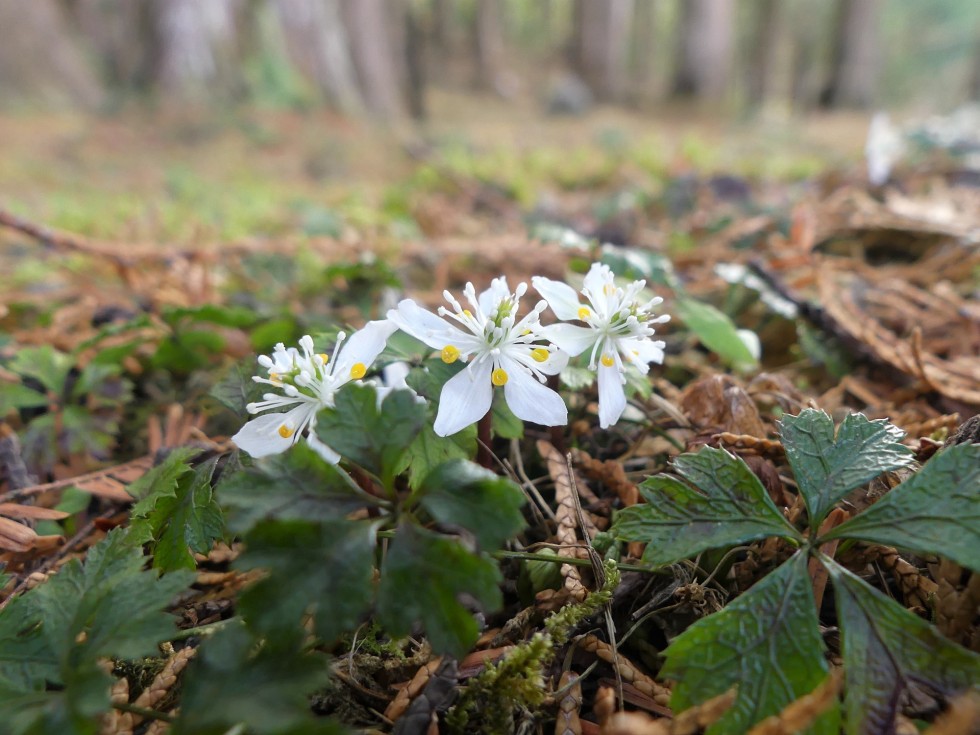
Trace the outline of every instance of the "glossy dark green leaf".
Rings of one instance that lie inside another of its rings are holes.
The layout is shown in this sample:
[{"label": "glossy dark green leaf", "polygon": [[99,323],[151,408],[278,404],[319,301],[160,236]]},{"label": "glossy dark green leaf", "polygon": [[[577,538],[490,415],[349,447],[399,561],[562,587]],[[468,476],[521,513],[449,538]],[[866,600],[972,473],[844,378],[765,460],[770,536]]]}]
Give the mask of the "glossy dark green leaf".
[{"label": "glossy dark green leaf", "polygon": [[947,557],[968,568],[980,572],[980,444],[960,444],[952,447],[936,455],[916,474],[888,493],[869,508],[831,531],[823,539],[854,538],[907,549],[923,554],[938,554]]},{"label": "glossy dark green leaf", "polygon": [[832,577],[837,606],[847,684],[845,697],[846,731],[849,735],[869,735],[894,731],[894,722],[901,704],[901,695],[913,681],[947,694],[966,689],[980,682],[980,656],[954,644],[926,622],[829,559],[823,559]]},{"label": "glossy dark green leaf", "polygon": [[525,522],[521,511],[525,498],[519,487],[510,480],[466,460],[455,460],[440,465],[424,479],[419,489],[420,503],[435,520],[450,527],[458,526],[473,534],[481,551],[495,551],[507,540],[524,528]]},{"label": "glossy dark green leaf", "polygon": [[[755,723],[782,710],[785,706],[811,691],[825,679],[828,669],[823,653],[823,648],[805,554],[799,553],[718,612],[697,622],[672,641],[665,652],[666,662],[660,676],[676,681],[671,702],[674,711],[682,711],[737,686],[736,701],[722,718],[708,729],[708,735],[742,735]],[[809,732],[813,735],[831,735],[839,732],[839,710],[836,706],[821,716]]]},{"label": "glossy dark green leaf", "polygon": [[310,709],[309,696],[327,683],[329,675],[327,660],[320,654],[301,650],[300,644],[289,647],[262,645],[253,640],[242,626],[231,626],[202,643],[199,654],[189,667],[182,688],[180,715],[173,727],[173,735],[223,735],[229,732],[247,732],[259,735],[340,735],[344,730],[328,719],[315,717]]},{"label": "glossy dark green leaf", "polygon": [[316,521],[342,518],[349,513],[366,505],[366,499],[354,489],[352,480],[339,468],[326,462],[302,440],[287,452],[266,458],[223,479],[216,490],[219,501],[228,511],[227,523],[231,530],[239,533],[247,531],[262,520],[303,520]]},{"label": "glossy dark green leaf", "polygon": [[293,629],[299,631],[303,615],[312,614],[317,637],[330,641],[356,628],[369,607],[373,596],[372,577],[377,524],[365,521],[338,520],[317,523],[301,521],[266,521],[255,526],[246,537],[246,550],[235,566],[245,569],[260,568],[269,573],[243,592],[240,599],[240,608],[249,625],[262,633]]},{"label": "glossy dark green leaf", "polygon": [[131,531],[134,539],[149,545],[153,558],[153,567],[167,571],[197,568],[193,553],[208,553],[215,541],[224,536],[224,516],[213,496],[212,479],[216,459],[212,459],[194,469],[192,473],[181,475],[172,486],[168,483],[160,483],[132,509]]},{"label": "glossy dark green leaf", "polygon": [[340,454],[344,458],[357,464],[379,477],[386,488],[390,488],[394,476],[402,466],[401,459],[421,429],[426,417],[426,406],[409,390],[396,390],[389,393],[379,407],[376,390],[370,386],[359,384],[346,385],[337,395],[335,409],[325,409],[318,415],[316,431],[320,440]]},{"label": "glossy dark green leaf", "polygon": [[621,540],[646,542],[643,561],[660,566],[691,557],[704,550],[738,544],[768,536],[801,537],[776,507],[758,478],[742,460],[721,449],[706,447],[695,454],[683,454],[675,459],[672,468],[680,479],[667,475],[650,477],[639,487],[646,503],[631,506],[616,514],[612,532]]},{"label": "glossy dark green leaf", "polygon": [[470,602],[488,610],[498,608],[503,600],[498,586],[502,578],[496,563],[488,556],[470,551],[457,540],[440,535],[406,522],[399,527],[383,561],[378,597],[378,615],[385,628],[394,636],[410,634],[416,624],[421,624],[434,650],[461,658],[470,648],[478,636],[478,625],[469,607],[462,602],[464,596]]},{"label": "glossy dark green leaf", "polygon": [[885,420],[870,420],[861,414],[850,414],[845,418],[835,436],[833,420],[825,412],[813,409],[806,409],[797,416],[784,416],[780,423],[782,441],[809,513],[811,527],[816,528],[834,505],[850,491],[873,479],[884,472],[909,465],[914,461],[913,452],[899,443],[905,433]]}]

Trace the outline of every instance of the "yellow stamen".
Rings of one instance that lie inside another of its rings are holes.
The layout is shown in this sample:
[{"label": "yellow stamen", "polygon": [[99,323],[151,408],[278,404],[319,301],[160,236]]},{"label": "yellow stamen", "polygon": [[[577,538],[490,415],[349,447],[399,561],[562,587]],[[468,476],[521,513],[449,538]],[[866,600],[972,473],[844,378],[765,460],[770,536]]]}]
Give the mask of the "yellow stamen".
[{"label": "yellow stamen", "polygon": [[612,295],[615,291],[615,286],[610,283],[606,283],[603,287],[603,291],[604,295]]},{"label": "yellow stamen", "polygon": [[282,438],[287,439],[291,437],[295,432],[295,430],[284,424],[279,427],[278,432]]},{"label": "yellow stamen", "polygon": [[588,319],[591,313],[588,307],[583,306],[578,309],[578,315],[579,319],[584,320]]},{"label": "yellow stamen", "polygon": [[441,352],[441,358],[444,363],[450,364],[455,362],[460,357],[460,352],[458,348],[453,345],[446,345]]},{"label": "yellow stamen", "polygon": [[600,360],[603,366],[612,367],[615,363],[613,356],[609,355],[608,353],[604,353],[601,357]]},{"label": "yellow stamen", "polygon": [[355,363],[350,370],[350,375],[352,379],[359,379],[363,377],[366,373],[366,366],[362,363]]},{"label": "yellow stamen", "polygon": [[492,372],[491,376],[491,380],[494,386],[502,386],[506,384],[508,380],[508,375],[505,370],[498,368]]},{"label": "yellow stamen", "polygon": [[539,347],[532,350],[531,353],[532,358],[539,363],[544,362],[549,358],[550,354],[549,350],[543,347]]},{"label": "yellow stamen", "polygon": [[274,372],[270,372],[269,377],[270,381],[274,383],[281,383],[281,378],[279,374]]},{"label": "yellow stamen", "polygon": [[470,318],[472,317],[472,313],[468,309],[464,309],[462,312],[466,317]]},{"label": "yellow stamen", "polygon": [[325,353],[320,353],[319,356],[322,360],[325,365],[329,360],[329,355]]}]

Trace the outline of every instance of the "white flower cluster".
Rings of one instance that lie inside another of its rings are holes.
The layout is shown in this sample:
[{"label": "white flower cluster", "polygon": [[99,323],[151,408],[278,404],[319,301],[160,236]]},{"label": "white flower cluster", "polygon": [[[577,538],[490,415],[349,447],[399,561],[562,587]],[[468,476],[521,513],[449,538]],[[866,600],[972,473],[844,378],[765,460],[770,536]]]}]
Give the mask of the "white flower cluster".
[{"label": "white flower cluster", "polygon": [[[482,419],[490,409],[495,388],[502,388],[507,405],[518,418],[547,426],[567,424],[567,409],[561,396],[546,384],[548,376],[558,375],[571,357],[590,351],[589,368],[598,374],[600,427],[615,425],[626,408],[625,384],[628,365],[646,374],[650,362],[662,363],[664,342],[652,339],[655,325],[669,321],[669,316],[652,314],[663,299],[640,300],[644,280],[618,287],[608,266],[594,263],[584,280],[584,303],[569,285],[537,276],[531,282],[544,299],[523,316],[519,316],[520,300],[528,289],[524,282],[511,292],[504,277],[494,279],[489,288],[478,295],[471,283],[464,288],[465,307],[448,291],[443,294],[448,304],[433,314],[407,298],[387,313],[387,320],[370,322],[341,347],[344,337],[340,334],[333,358],[315,353],[311,337],[300,339],[301,352],[278,345],[272,356],[258,358],[269,375],[253,379],[278,388],[282,393],[267,393],[263,401],[247,406],[250,413],[289,408],[251,420],[232,440],[255,458],[283,451],[305,433],[311,446],[330,462],[338,462],[338,454],[318,440],[314,431],[318,410],[334,406],[334,394],[348,382],[362,378],[396,328],[406,332],[438,352],[445,363],[465,362],[467,367],[446,382],[442,390],[434,430],[441,436],[451,435]],[[539,319],[549,306],[561,322],[544,326]]]}]

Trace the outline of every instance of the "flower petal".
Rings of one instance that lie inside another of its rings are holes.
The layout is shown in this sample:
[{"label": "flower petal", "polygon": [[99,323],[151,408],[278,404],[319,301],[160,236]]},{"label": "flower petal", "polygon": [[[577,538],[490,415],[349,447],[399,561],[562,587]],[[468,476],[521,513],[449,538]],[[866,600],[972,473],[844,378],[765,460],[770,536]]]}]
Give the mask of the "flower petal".
[{"label": "flower petal", "polygon": [[479,420],[490,410],[493,388],[490,377],[492,366],[491,360],[484,360],[472,364],[449,380],[443,387],[440,397],[438,413],[433,427],[436,434],[440,436],[448,436],[456,433]]},{"label": "flower petal", "polygon": [[418,339],[433,349],[440,350],[448,344],[457,344],[465,340],[467,335],[432,313],[420,307],[413,301],[409,299],[405,299],[398,304],[397,308],[387,311],[387,318],[399,329]]},{"label": "flower petal", "polygon": [[[281,453],[290,447],[297,440],[316,411],[316,403],[305,402],[288,412],[267,414],[251,420],[231,439],[239,448],[255,458]],[[278,431],[284,424],[294,430],[290,437],[283,437]]]},{"label": "flower petal", "polygon": [[618,368],[614,365],[606,366],[599,363],[598,372],[599,412],[600,427],[604,429],[610,427],[618,421],[626,407],[627,403],[622,378]]},{"label": "flower petal", "polygon": [[552,342],[570,356],[575,356],[580,354],[593,346],[599,337],[595,330],[585,327],[562,323],[540,327],[538,331],[543,338]]},{"label": "flower petal", "polygon": [[398,328],[396,324],[389,320],[369,321],[365,326],[353,334],[342,347],[333,368],[332,374],[341,380],[341,385],[349,379],[351,367],[357,364],[361,364],[366,368],[370,366],[384,348],[389,337]]},{"label": "flower petal", "polygon": [[489,287],[481,293],[478,298],[478,304],[480,309],[484,315],[489,317],[491,313],[495,311],[501,302],[507,299],[511,296],[511,292],[507,284],[506,277],[501,276],[493,279]]},{"label": "flower petal", "polygon": [[665,342],[659,340],[641,339],[622,339],[618,341],[618,346],[627,363],[631,363],[642,372],[646,373],[650,362],[659,364],[663,363]]},{"label": "flower petal", "polygon": [[504,387],[504,395],[510,410],[520,419],[545,426],[567,425],[567,407],[559,394],[541,383],[515,361],[503,356],[500,361],[500,366],[508,373],[508,379]]},{"label": "flower petal", "polygon": [[341,455],[320,440],[312,430],[307,435],[307,443],[320,457],[330,464],[336,464],[341,460]]},{"label": "flower petal", "polygon": [[532,278],[532,285],[548,303],[551,309],[560,320],[578,320],[581,306],[577,292],[569,285],[543,277],[537,276]]},{"label": "flower petal", "polygon": [[606,265],[598,263],[593,263],[583,282],[583,291],[597,307],[606,302],[606,295],[603,288],[609,283],[613,283],[613,277],[611,269]]}]

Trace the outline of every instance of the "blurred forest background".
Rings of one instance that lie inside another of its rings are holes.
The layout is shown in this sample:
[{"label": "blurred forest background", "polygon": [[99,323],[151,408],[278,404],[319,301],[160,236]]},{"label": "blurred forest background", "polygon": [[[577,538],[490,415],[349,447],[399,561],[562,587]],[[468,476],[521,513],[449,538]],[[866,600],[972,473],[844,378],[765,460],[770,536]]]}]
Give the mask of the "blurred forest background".
[{"label": "blurred forest background", "polygon": [[134,100],[153,104],[200,103],[298,109],[327,106],[345,115],[391,120],[431,116],[427,94],[437,88],[489,92],[511,100],[532,100],[554,113],[584,113],[593,103],[609,103],[647,110],[674,98],[690,98],[737,116],[764,111],[804,113],[818,109],[889,107],[943,110],[980,97],[980,3],[972,0],[467,0],[0,0],[0,106],[14,110],[52,104],[109,113]]}]

